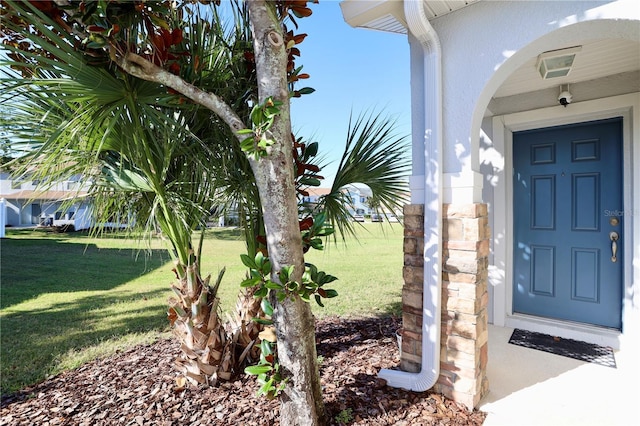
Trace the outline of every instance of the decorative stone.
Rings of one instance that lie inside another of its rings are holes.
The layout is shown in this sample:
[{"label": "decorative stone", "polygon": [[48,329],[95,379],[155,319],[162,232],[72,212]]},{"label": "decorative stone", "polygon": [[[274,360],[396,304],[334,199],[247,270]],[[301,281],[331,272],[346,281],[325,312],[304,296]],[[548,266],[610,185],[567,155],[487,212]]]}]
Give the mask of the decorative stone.
[{"label": "decorative stone", "polygon": [[[488,357],[487,303],[488,258],[490,251],[490,234],[486,204],[444,204],[443,208],[442,275],[441,374],[434,389],[472,409],[488,391],[486,372]],[[424,210],[423,205],[408,205],[404,207],[405,221],[405,236],[404,249],[405,257],[403,297],[403,336],[400,368],[406,371],[417,372],[421,369],[422,307],[423,282]]]}]

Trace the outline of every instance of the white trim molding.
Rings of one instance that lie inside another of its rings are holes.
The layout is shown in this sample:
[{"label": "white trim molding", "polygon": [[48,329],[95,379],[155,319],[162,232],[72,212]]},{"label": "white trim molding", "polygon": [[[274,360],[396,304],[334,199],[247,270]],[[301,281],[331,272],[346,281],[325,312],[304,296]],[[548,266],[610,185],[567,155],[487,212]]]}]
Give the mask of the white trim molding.
[{"label": "white trim molding", "polygon": [[482,202],[482,191],[483,179],[480,173],[469,170],[456,173],[443,173],[443,202],[447,204],[470,204]]}]

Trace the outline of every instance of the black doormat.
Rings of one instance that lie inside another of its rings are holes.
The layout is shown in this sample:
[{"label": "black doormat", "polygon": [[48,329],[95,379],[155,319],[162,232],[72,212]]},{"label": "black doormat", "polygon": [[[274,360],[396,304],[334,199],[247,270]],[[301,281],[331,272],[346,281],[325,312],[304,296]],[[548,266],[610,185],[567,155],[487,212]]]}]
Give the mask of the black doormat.
[{"label": "black doormat", "polygon": [[556,337],[540,333],[517,329],[514,330],[508,343],[512,344],[538,350],[583,361],[597,364],[609,367],[616,368],[616,364],[614,354],[612,348],[575,340]]}]

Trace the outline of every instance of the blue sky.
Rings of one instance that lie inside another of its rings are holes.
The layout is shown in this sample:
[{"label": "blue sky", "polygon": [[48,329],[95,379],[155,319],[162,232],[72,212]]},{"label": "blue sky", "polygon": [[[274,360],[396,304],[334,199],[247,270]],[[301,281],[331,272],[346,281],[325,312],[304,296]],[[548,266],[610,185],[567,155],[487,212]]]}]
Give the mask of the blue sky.
[{"label": "blue sky", "polygon": [[299,46],[302,55],[296,61],[297,66],[303,65],[303,72],[310,74],[310,79],[302,81],[298,88],[308,86],[314,88],[316,92],[292,100],[291,110],[294,133],[308,140],[319,142],[320,154],[333,163],[323,170],[326,179],[322,186],[329,187],[345,145],[350,113],[355,117],[370,110],[380,111],[397,119],[398,134],[410,135],[410,111],[409,48],[406,35],[396,34],[351,27],[344,22],[338,0],[320,0],[320,4],[310,4],[313,14],[309,17],[298,20],[300,29],[294,33],[308,33],[307,38]]}]

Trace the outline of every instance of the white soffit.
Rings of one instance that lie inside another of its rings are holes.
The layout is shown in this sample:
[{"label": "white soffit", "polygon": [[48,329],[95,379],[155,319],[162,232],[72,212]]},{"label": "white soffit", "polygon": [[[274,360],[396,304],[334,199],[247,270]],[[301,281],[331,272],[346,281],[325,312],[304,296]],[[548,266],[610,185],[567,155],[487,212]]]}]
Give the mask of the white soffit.
[{"label": "white soffit", "polygon": [[425,11],[427,14],[427,18],[430,20],[440,17],[460,9],[480,0],[440,0],[436,1],[432,0],[424,0],[425,7]]},{"label": "white soffit", "polygon": [[[390,32],[402,33],[406,33],[406,21],[404,15],[404,0],[343,0],[340,4],[344,19],[347,23],[353,27],[360,27]],[[455,11],[480,0],[424,0],[425,11],[429,20],[434,19]]]}]

